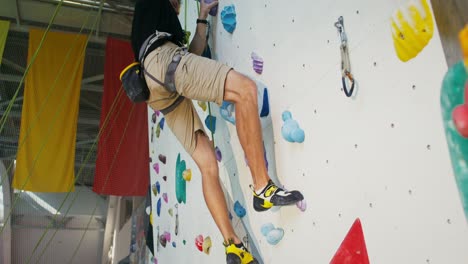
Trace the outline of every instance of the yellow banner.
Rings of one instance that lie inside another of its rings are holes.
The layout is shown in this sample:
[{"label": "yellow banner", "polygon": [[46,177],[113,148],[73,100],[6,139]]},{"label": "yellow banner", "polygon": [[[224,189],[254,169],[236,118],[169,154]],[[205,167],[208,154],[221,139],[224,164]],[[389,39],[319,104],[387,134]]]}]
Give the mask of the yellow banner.
[{"label": "yellow banner", "polygon": [[0,64],[1,66],[3,54],[9,29],[10,22],[8,21],[6,21],[0,20]]},{"label": "yellow banner", "polygon": [[[48,32],[44,42],[40,44],[45,32],[41,30],[31,29],[29,35],[28,64],[32,62],[31,68],[26,76],[16,168],[12,186],[16,189],[26,190],[36,192],[63,192],[74,191],[74,169],[76,133],[79,105],[79,101],[87,36],[74,34],[52,32]],[[34,60],[34,55],[37,51],[37,56]]]}]

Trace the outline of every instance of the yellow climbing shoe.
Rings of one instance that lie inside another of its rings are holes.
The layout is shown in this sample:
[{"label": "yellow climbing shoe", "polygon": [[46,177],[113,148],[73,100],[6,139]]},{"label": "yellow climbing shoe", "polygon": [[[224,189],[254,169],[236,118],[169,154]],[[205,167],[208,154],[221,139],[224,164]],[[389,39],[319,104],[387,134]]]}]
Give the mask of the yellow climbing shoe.
[{"label": "yellow climbing shoe", "polygon": [[258,264],[258,262],[249,252],[242,243],[238,244],[235,244],[233,240],[229,240],[228,243],[222,243],[225,247],[226,251],[226,258],[227,264]]}]

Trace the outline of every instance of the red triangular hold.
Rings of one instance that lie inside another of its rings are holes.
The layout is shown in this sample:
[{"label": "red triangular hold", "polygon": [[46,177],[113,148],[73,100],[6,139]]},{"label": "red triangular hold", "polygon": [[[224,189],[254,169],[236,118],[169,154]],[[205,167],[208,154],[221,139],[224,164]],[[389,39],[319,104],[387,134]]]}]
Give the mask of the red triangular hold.
[{"label": "red triangular hold", "polygon": [[330,264],[369,264],[369,260],[366,247],[364,236],[360,220],[361,219],[357,218],[331,261]]}]

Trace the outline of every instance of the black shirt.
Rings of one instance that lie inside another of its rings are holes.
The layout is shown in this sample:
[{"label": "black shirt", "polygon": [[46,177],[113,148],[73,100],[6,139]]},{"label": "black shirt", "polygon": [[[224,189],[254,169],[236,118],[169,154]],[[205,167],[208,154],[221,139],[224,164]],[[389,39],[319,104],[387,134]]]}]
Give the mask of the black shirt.
[{"label": "black shirt", "polygon": [[136,61],[138,58],[139,51],[141,46],[146,39],[157,30],[160,31],[169,33],[173,35],[172,42],[181,47],[184,39],[184,33],[181,25],[176,13],[169,0],[138,0],[135,5],[131,36],[132,47]]}]

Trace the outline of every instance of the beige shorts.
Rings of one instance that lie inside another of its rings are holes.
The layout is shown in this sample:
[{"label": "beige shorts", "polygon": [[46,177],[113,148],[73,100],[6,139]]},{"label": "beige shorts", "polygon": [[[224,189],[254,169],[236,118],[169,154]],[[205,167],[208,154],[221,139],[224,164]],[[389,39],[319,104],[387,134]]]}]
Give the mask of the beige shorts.
[{"label": "beige shorts", "polygon": [[[181,95],[186,97],[174,110],[166,115],[166,123],[189,154],[192,155],[196,147],[196,132],[200,130],[206,133],[203,125],[195,109],[191,99],[209,102],[214,102],[220,105],[223,103],[225,81],[228,73],[232,68],[219,62],[189,53],[182,57],[175,73],[175,82],[177,93],[170,92],[147,76],[146,79],[150,92],[150,97],[147,102],[150,107],[155,110],[160,110],[168,107]],[[182,48],[168,41],[167,43],[148,54],[144,64],[146,70],[160,81],[164,82],[167,68],[171,61],[174,54]]]}]

